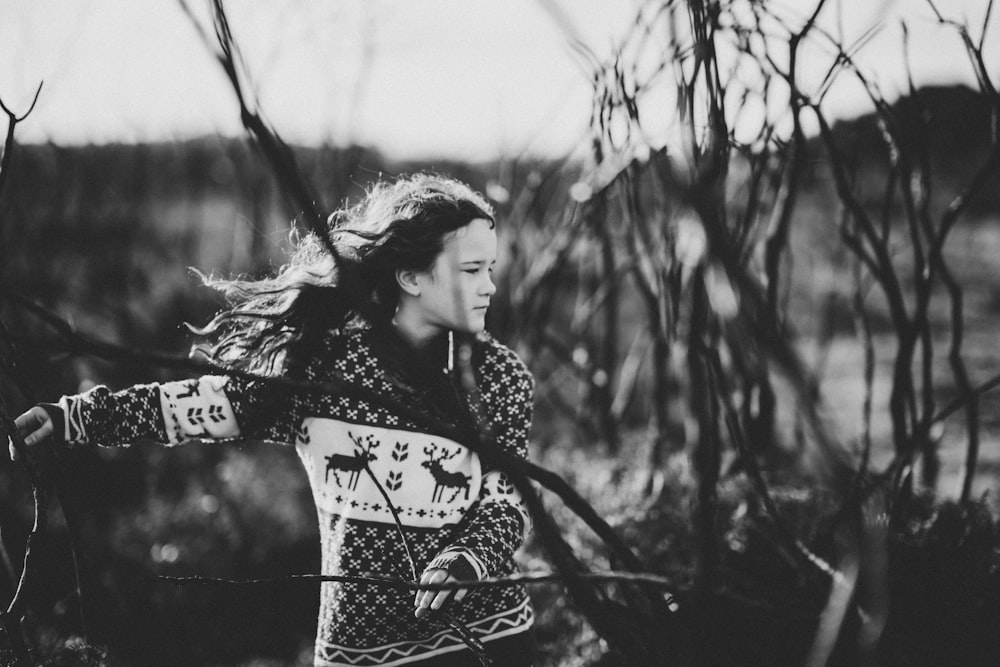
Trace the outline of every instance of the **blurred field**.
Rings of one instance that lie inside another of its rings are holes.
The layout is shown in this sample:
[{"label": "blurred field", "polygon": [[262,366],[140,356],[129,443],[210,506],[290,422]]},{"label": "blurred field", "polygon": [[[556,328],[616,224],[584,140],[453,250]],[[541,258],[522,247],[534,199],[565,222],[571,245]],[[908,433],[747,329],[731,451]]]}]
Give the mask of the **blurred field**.
[{"label": "blurred field", "polygon": [[[53,463],[80,561],[88,639],[125,664],[293,664],[310,658],[317,596],[311,585],[238,589],[227,587],[178,587],[156,579],[156,575],[204,575],[237,579],[319,571],[318,542],[310,493],[292,450],[249,443],[240,447],[185,447],[169,450],[141,442],[127,450],[66,453]],[[5,285],[64,316],[85,334],[139,348],[184,355],[191,341],[182,322],[202,323],[221,305],[188,270],[259,274],[279,263],[291,216],[258,158],[242,141],[207,139],[173,146],[19,147],[8,193],[2,202]],[[860,438],[863,357],[853,314],[851,267],[836,239],[836,210],[822,163],[814,164],[790,244],[788,311],[804,359],[819,379],[823,410],[833,435],[857,449]],[[648,471],[647,413],[633,415],[617,459],[543,391],[532,436],[535,458],[568,477],[612,523],[620,524],[682,584],[691,582],[689,543],[670,534],[688,532],[686,507],[656,510],[642,491]],[[995,332],[1000,330],[1000,217],[995,194],[977,204],[951,237],[947,258],[965,287],[966,357],[975,385],[1000,374]],[[3,309],[4,321],[15,336],[32,384],[30,400],[51,400],[101,382],[114,387],[177,376],[175,372],[51,354],[40,342],[48,336],[36,321],[15,309]],[[386,165],[380,156],[361,149],[301,151],[302,163],[330,206],[356,195],[377,175],[424,167],[448,172],[483,190],[496,192],[499,173],[510,173],[510,165]],[[36,643],[51,652],[82,632],[73,586],[66,526],[57,525],[49,586],[31,608]],[[601,646],[554,591],[539,590],[544,652],[553,665],[594,664]],[[880,298],[873,292],[867,302],[875,335],[877,374],[874,386],[873,465],[878,469],[892,454],[886,403],[893,342]],[[1000,508],[1000,394],[987,394],[982,401],[983,446],[973,494]],[[0,462],[0,522],[4,541],[17,559],[31,520],[25,480],[9,462]],[[954,498],[962,477],[966,436],[960,415],[949,418],[942,439],[941,498]],[[960,164],[975,138],[946,136],[950,150],[937,156],[944,195],[969,171]],[[559,363],[548,358],[527,358],[543,386],[558,391]],[[943,353],[934,359],[939,406],[956,395]],[[666,470],[667,485],[688,479],[682,442],[675,442]],[[795,452],[793,407],[788,395],[779,395],[785,448]],[[601,550],[564,516],[571,544],[599,560]],[[514,197],[518,183],[549,166],[518,165],[517,176],[502,186]],[[512,331],[531,323],[510,323],[500,307],[491,322],[498,331]],[[840,129],[866,140],[872,125],[866,121]],[[519,254],[536,251],[532,241],[507,238]],[[528,547],[524,564],[545,568],[535,547]],[[626,317],[640,317],[634,297],[622,306]],[[656,530],[642,530],[651,515],[663,519]],[[633,327],[625,326],[621,349],[627,352]],[[858,162],[877,161],[878,155],[861,150]],[[948,313],[935,309],[933,319],[945,324]],[[666,495],[683,505],[682,488]],[[872,170],[872,207],[879,186]],[[733,489],[732,512],[740,508]]]}]

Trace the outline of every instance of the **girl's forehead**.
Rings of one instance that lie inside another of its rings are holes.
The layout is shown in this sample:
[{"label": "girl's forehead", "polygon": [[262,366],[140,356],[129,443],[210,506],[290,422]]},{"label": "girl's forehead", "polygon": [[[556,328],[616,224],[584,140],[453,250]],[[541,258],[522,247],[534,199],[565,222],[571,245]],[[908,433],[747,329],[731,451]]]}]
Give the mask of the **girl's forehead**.
[{"label": "girl's forehead", "polygon": [[495,231],[491,223],[485,219],[475,219],[468,224],[450,233],[445,237],[443,246],[444,253],[457,258],[459,262],[470,261],[479,261],[495,259],[497,248],[497,240]]}]

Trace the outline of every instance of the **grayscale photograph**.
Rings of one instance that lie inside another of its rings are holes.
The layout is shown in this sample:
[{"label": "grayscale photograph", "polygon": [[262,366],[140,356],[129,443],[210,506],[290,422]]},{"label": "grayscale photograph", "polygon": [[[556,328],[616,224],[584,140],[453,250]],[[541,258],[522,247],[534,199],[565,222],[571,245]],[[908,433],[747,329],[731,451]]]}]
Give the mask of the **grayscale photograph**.
[{"label": "grayscale photograph", "polygon": [[0,667],[998,667],[1000,656],[1000,3],[979,0],[0,0],[0,593]]}]

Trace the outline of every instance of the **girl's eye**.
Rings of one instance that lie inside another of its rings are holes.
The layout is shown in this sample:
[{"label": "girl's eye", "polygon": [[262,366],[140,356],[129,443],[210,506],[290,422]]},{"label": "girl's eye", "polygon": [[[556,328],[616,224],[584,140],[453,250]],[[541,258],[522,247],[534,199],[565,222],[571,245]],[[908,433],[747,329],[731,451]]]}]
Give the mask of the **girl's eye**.
[{"label": "girl's eye", "polygon": [[494,266],[484,267],[478,267],[461,269],[462,272],[472,275],[475,275],[481,272],[485,269],[489,274],[493,274],[494,270]]}]

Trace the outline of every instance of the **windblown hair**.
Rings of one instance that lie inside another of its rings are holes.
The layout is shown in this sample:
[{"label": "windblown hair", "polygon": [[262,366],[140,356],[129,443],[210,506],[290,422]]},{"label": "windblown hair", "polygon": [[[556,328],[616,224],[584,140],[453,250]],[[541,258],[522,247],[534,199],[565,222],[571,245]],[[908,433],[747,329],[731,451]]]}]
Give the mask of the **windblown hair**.
[{"label": "windblown hair", "polygon": [[438,175],[419,173],[375,184],[360,202],[329,215],[326,234],[337,255],[332,257],[322,239],[312,232],[293,232],[290,259],[271,277],[255,280],[202,277],[205,283],[225,294],[228,306],[203,328],[192,330],[208,339],[193,350],[215,364],[267,376],[299,373],[318,348],[327,332],[343,328],[350,323],[386,324],[392,320],[399,298],[397,270],[427,271],[442,251],[446,235],[468,225],[473,219],[485,219],[495,224],[493,209],[485,199],[462,182]]}]

